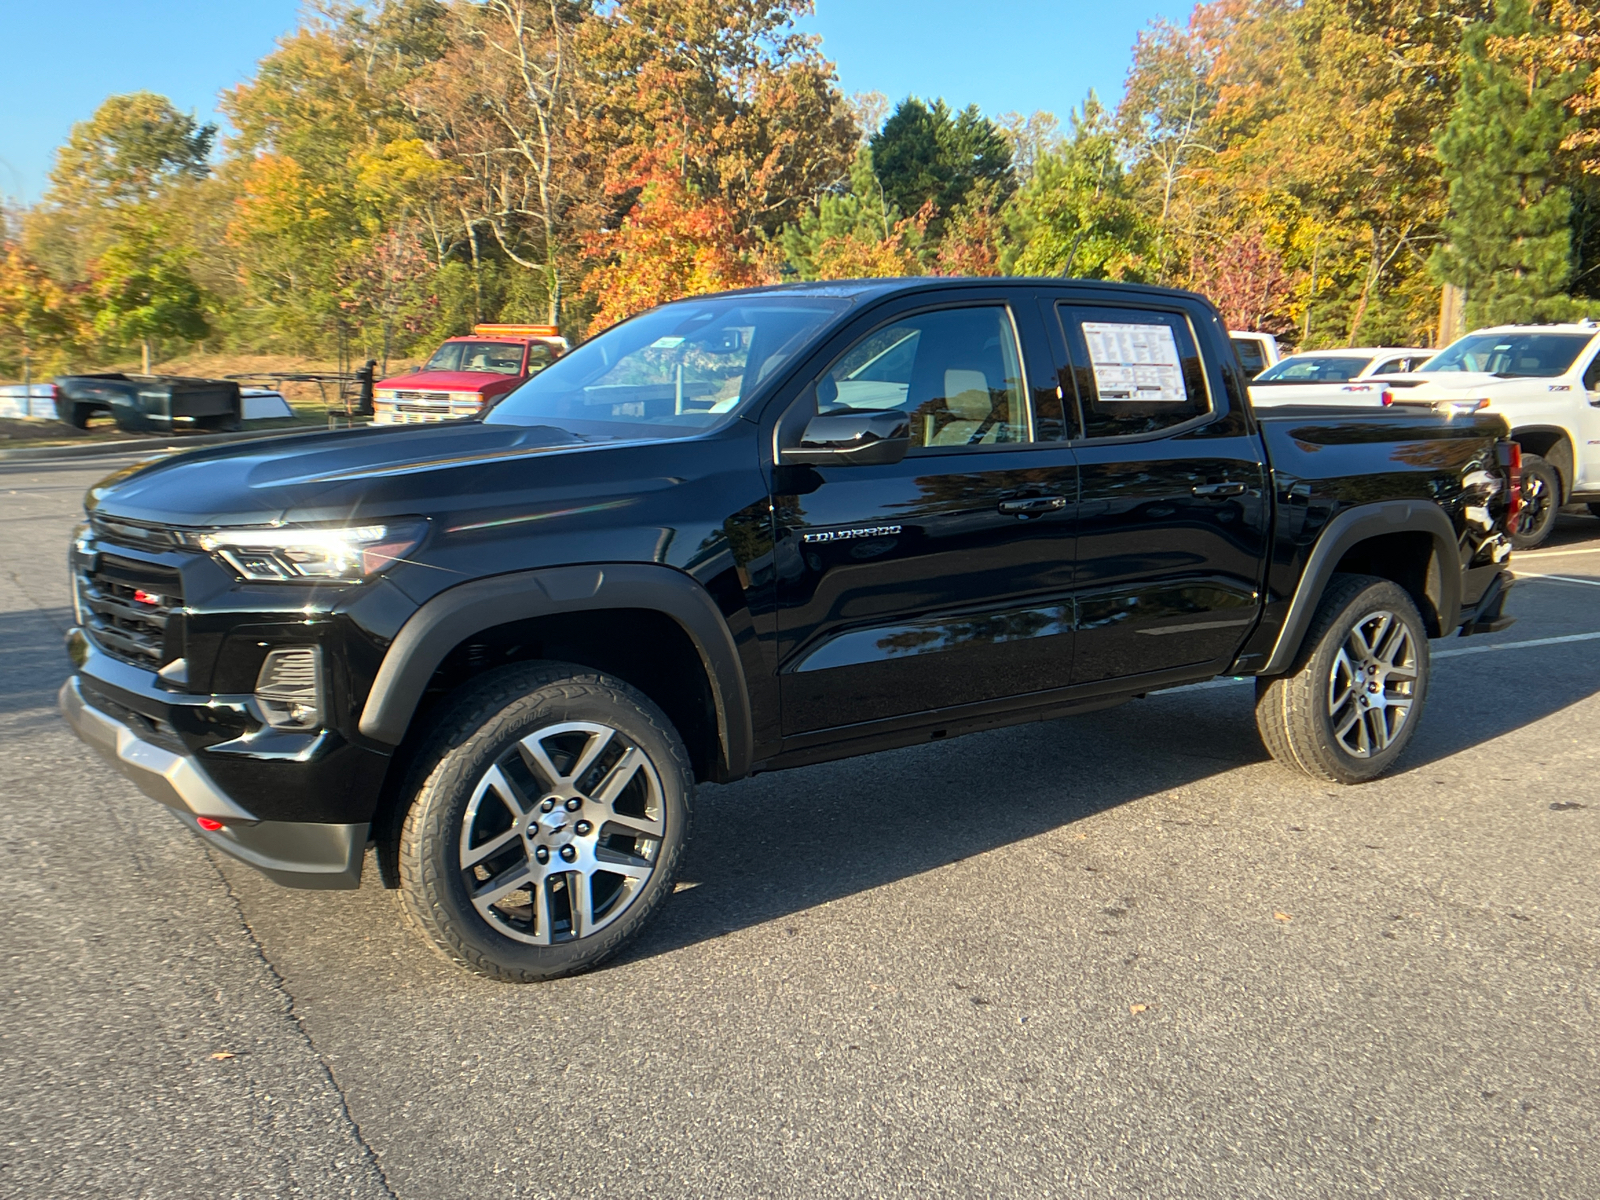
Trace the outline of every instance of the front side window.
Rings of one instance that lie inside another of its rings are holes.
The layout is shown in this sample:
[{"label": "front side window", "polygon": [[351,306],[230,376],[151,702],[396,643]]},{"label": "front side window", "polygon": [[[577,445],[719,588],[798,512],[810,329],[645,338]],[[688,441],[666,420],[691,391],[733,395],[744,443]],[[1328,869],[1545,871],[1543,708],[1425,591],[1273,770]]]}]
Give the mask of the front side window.
[{"label": "front side window", "polygon": [[1481,372],[1506,377],[1559,377],[1569,370],[1578,356],[1591,341],[1591,336],[1583,334],[1531,333],[1473,334],[1458,340],[1419,369],[1425,372]]},{"label": "front side window", "polygon": [[515,376],[521,372],[524,347],[521,343],[469,342],[447,342],[431,357],[423,370],[431,372],[476,372]]},{"label": "front side window", "polygon": [[1257,383],[1283,382],[1292,383],[1347,382],[1360,374],[1370,360],[1364,357],[1354,357],[1346,355],[1321,355],[1317,356],[1294,356],[1280,361],[1256,379]]},{"label": "front side window", "polygon": [[613,327],[546,366],[484,418],[487,424],[553,425],[579,435],[631,439],[687,436],[711,429],[729,420],[766,380],[803,350],[848,306],[845,300],[804,296],[757,296],[702,297],[668,304]]},{"label": "front side window", "polygon": [[1162,431],[1208,413],[1211,407],[1198,350],[1186,317],[1179,313],[1116,307],[1095,307],[1061,304],[1057,308],[1072,359],[1086,437],[1095,438],[1131,436]]},{"label": "front side window", "polygon": [[908,415],[913,452],[941,452],[1030,441],[1019,350],[1009,311],[1000,305],[932,311],[905,317],[865,336],[840,357],[817,384],[818,413],[902,411]]}]

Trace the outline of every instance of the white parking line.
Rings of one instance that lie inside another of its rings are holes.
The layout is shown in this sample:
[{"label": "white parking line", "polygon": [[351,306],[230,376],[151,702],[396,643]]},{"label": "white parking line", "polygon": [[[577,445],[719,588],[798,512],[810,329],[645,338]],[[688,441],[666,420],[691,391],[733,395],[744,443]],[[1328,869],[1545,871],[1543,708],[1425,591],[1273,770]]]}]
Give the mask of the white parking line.
[{"label": "white parking line", "polygon": [[1519,580],[1540,580],[1594,586],[1600,586],[1600,579],[1571,577],[1560,575],[1516,572],[1515,577]]},{"label": "white parking line", "polygon": [[[1433,651],[1431,657],[1435,659],[1548,646],[1560,644],[1600,640],[1600,632],[1583,633],[1511,642],[1453,648]],[[1234,686],[1253,682],[1253,677],[1228,677],[1163,690],[1165,694]]]},{"label": "white parking line", "polygon": [[1582,549],[1556,549],[1541,551],[1516,552],[1513,556],[1513,560],[1548,557],[1561,557],[1577,555],[1600,554],[1600,548],[1584,548]]}]

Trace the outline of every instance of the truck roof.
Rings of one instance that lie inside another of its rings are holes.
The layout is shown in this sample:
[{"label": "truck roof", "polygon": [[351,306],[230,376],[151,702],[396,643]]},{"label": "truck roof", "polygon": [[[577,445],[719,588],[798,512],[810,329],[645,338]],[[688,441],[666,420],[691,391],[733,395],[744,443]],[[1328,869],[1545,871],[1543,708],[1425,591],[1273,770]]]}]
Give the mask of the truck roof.
[{"label": "truck roof", "polygon": [[1592,336],[1600,332],[1600,322],[1591,317],[1579,322],[1553,323],[1514,323],[1481,328],[1469,331],[1465,336],[1476,336],[1486,334],[1507,334],[1534,331],[1560,333],[1576,333]]}]

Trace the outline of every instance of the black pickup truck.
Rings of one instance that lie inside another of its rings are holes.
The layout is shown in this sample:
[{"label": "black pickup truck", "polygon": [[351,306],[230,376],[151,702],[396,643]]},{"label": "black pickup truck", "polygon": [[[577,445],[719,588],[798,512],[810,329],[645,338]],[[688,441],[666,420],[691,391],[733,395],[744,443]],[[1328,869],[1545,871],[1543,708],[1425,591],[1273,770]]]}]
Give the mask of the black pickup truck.
[{"label": "black pickup truck", "polygon": [[1054,280],[881,280],[786,286],[684,300],[635,317],[574,350],[481,417],[429,426],[310,434],[195,451],[131,469],[92,488],[71,556],[77,614],[61,708],[78,733],[212,845],[295,887],[357,887],[368,844],[406,911],[441,951],[472,970],[507,981],[542,980],[595,964],[631,936],[672,891],[697,781],[715,781],[1119,704],[1149,692],[1226,674],[1257,676],[1257,724],[1274,757],[1319,779],[1359,783],[1391,766],[1416,728],[1429,686],[1429,639],[1505,627],[1507,520],[1519,502],[1514,453],[1500,418],[1306,409],[1254,414],[1224,326],[1204,298],[1180,291]]}]

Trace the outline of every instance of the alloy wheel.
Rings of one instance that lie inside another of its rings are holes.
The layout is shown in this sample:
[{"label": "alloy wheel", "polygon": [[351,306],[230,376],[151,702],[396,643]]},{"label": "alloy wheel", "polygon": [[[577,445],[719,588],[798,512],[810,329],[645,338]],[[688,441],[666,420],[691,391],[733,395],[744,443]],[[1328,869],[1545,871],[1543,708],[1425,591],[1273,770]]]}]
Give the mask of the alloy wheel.
[{"label": "alloy wheel", "polygon": [[546,946],[588,937],[616,921],[639,897],[654,872],[665,832],[662,779],[646,753],[617,729],[594,722],[564,722],[539,729],[515,741],[478,780],[464,814],[459,842],[459,864],[466,893],[480,916],[499,933],[525,943]]},{"label": "alloy wheel", "polygon": [[1353,623],[1334,659],[1329,679],[1328,708],[1335,738],[1346,752],[1357,758],[1369,758],[1382,752],[1396,740],[1411,714],[1419,672],[1416,643],[1405,621],[1391,611],[1377,610]]}]

